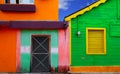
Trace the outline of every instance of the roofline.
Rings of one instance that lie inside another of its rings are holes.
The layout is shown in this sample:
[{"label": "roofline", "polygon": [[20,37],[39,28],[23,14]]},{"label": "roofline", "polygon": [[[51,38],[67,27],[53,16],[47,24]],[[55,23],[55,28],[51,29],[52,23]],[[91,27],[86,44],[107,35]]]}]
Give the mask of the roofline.
[{"label": "roofline", "polygon": [[101,4],[106,2],[108,0],[97,0],[99,1],[95,2],[88,6],[73,13],[65,17],[64,20],[67,21],[71,20],[73,18],[78,17],[76,16],[81,15],[88,11],[92,10],[92,8],[99,6]]},{"label": "roofline", "polygon": [[55,30],[56,29],[66,29],[68,27],[68,23],[64,21],[65,22],[59,21],[0,21],[0,28],[6,26],[4,27],[8,27],[14,29],[51,29]]}]

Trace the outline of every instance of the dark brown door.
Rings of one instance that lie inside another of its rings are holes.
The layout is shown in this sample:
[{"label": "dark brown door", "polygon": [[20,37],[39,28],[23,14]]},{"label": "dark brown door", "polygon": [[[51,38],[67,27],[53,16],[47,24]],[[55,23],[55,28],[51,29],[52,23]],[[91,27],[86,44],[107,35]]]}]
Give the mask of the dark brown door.
[{"label": "dark brown door", "polygon": [[50,52],[49,54],[50,48],[50,36],[48,35],[32,35],[31,46],[32,50],[31,48],[31,72],[49,72],[50,70]]}]

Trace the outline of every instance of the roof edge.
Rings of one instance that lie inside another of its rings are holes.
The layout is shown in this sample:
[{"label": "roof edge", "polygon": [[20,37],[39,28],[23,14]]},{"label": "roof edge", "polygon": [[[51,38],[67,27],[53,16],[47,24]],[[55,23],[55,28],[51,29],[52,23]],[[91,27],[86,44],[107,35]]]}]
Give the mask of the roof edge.
[{"label": "roof edge", "polygon": [[61,29],[66,29],[68,26],[68,22],[64,21],[0,21],[0,28],[5,26],[6,27],[14,29],[42,29],[40,30],[45,29],[54,29],[52,30]]},{"label": "roof edge", "polygon": [[65,17],[64,20],[67,21],[71,20],[73,18],[78,17],[76,16],[81,15],[88,11],[92,10],[93,8],[99,6],[101,4],[106,2],[108,0],[98,0],[98,1],[92,4],[87,7],[85,7],[85,8],[74,13],[70,15]]}]

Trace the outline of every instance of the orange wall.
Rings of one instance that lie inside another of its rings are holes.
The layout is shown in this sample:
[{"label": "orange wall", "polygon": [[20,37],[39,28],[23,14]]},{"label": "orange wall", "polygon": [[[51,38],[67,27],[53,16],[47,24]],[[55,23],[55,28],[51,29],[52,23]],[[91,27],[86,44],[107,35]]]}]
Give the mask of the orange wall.
[{"label": "orange wall", "polygon": [[4,28],[0,28],[0,72],[16,72],[16,46],[17,32],[18,31]]},{"label": "orange wall", "polygon": [[[36,12],[2,12],[0,9],[0,20],[58,20],[58,0],[34,0],[36,8]],[[0,0],[0,4],[4,4],[4,0]]]}]

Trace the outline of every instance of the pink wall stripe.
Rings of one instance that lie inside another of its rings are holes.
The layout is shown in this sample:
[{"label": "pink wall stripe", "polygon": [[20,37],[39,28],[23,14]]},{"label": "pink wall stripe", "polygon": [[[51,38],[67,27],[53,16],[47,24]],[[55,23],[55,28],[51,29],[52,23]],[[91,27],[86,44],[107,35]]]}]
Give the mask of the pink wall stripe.
[{"label": "pink wall stripe", "polygon": [[65,30],[59,30],[58,37],[59,37],[58,42],[59,40],[58,47],[58,52],[59,50],[58,54],[59,52],[58,61],[58,71],[61,72],[67,72],[69,69],[69,30],[67,29]]},{"label": "pink wall stripe", "polygon": [[16,68],[18,73],[19,71],[20,73],[20,30],[18,30],[17,35],[17,41],[16,54],[16,64],[17,68]]},{"label": "pink wall stripe", "polygon": [[67,64],[66,64],[69,68],[70,64],[70,58],[69,60],[70,56],[70,53],[69,55],[70,51],[70,37],[69,32],[69,28],[67,28],[66,31],[66,47],[67,53],[66,54],[67,60]]}]

